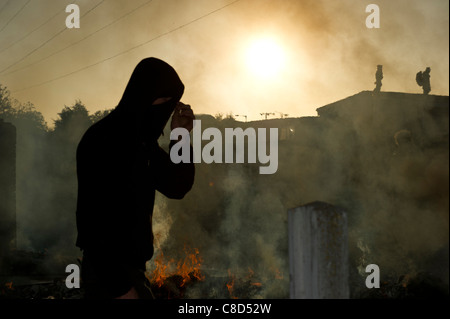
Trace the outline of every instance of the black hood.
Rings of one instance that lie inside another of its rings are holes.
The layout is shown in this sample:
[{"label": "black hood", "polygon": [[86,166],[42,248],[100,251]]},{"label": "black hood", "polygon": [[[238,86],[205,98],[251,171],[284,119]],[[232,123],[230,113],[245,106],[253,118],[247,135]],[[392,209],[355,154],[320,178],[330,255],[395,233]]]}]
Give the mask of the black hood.
[{"label": "black hood", "polygon": [[[145,140],[157,140],[161,134],[171,115],[177,103],[181,98],[184,92],[184,86],[175,70],[170,65],[163,61],[156,58],[146,58],[137,65],[133,72],[120,102],[116,109],[120,113],[122,118],[127,119],[130,124],[135,125],[138,132]],[[173,98],[169,101],[159,105],[151,105],[155,100],[162,97],[171,97]]]}]

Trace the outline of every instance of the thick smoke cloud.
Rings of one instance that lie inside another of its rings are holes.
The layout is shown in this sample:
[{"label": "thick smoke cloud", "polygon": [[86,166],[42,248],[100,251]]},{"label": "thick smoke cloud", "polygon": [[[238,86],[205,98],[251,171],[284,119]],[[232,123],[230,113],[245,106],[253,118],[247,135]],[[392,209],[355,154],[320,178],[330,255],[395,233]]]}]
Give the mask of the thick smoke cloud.
[{"label": "thick smoke cloud", "polygon": [[[414,112],[424,99],[419,95],[414,98],[416,105],[401,105],[406,113],[385,113],[382,102],[371,106],[355,103],[356,111],[342,114],[337,118],[327,116],[280,120],[270,124],[280,128],[278,172],[272,175],[259,175],[259,164],[196,164],[196,181],[190,193],[182,201],[170,200],[157,194],[153,224],[155,239],[156,255],[162,252],[167,260],[179,261],[185,258],[185,247],[197,248],[202,259],[202,270],[207,278],[223,286],[234,276],[238,279],[250,278],[261,284],[260,289],[248,292],[247,297],[285,298],[289,296],[289,275],[287,229],[287,210],[314,201],[324,201],[344,208],[349,215],[349,240],[352,289],[354,297],[363,283],[364,266],[376,262],[383,270],[382,277],[391,280],[407,274],[411,276],[423,271],[430,272],[448,285],[448,119],[425,112]],[[76,193],[75,148],[82,134],[92,121],[84,107],[79,103],[62,111],[53,132],[30,133],[36,122],[25,124],[16,123],[19,129],[18,152],[18,248],[33,251],[48,250],[47,272],[61,272],[60,266],[74,261],[81,255],[74,245],[76,233],[75,223]],[[265,121],[245,123],[199,115],[203,128],[249,127],[264,125]],[[211,295],[210,286],[199,285],[186,292],[191,296],[228,297],[227,291]],[[352,98],[364,101],[375,101],[369,91]],[[161,145],[167,148],[169,132],[167,127]],[[153,259],[148,265],[150,271],[153,267]],[[97,114],[97,120],[105,114]]]},{"label": "thick smoke cloud", "polygon": [[[155,207],[154,230],[156,235],[155,246],[171,259],[184,258],[184,244],[200,249],[205,273],[229,279],[228,269],[237,276],[244,277],[251,271],[265,284],[255,297],[288,297],[287,209],[318,200],[345,207],[349,214],[352,278],[361,285],[359,271],[365,263],[378,263],[388,278],[425,270],[432,271],[448,284],[448,205],[448,142],[440,142],[441,135],[429,136],[439,127],[448,129],[448,122],[438,123],[426,114],[421,117],[421,125],[398,127],[407,131],[394,138],[397,131],[386,131],[384,123],[370,123],[362,105],[359,114],[347,114],[350,120],[341,123],[326,119],[304,118],[289,123],[295,130],[295,138],[280,141],[279,170],[274,176],[259,176],[256,166],[235,164],[229,165],[198,165],[194,189],[181,201],[170,201],[158,195]],[[91,108],[112,107],[118,100],[135,62],[150,54],[166,58],[178,70],[186,85],[185,102],[191,104],[196,112],[211,114],[233,112],[252,114],[277,109],[295,116],[305,114],[316,115],[315,108],[373,87],[376,64],[384,65],[383,91],[421,92],[414,80],[416,72],[428,66],[432,67],[432,93],[448,94],[448,2],[386,1],[376,1],[382,11],[381,30],[365,29],[365,6],[373,1],[293,1],[242,1],[216,16],[211,17],[210,33],[205,32],[204,24],[192,25],[181,34],[174,33],[167,39],[116,60],[116,64],[78,74],[54,86],[45,86],[31,90],[36,97],[33,101],[48,118],[55,118],[62,102],[79,97]],[[21,249],[40,251],[46,249],[55,260],[48,263],[51,268],[61,260],[73,262],[80,252],[73,245],[76,234],[74,218],[76,196],[75,151],[77,142],[88,125],[82,117],[74,119],[66,129],[60,128],[58,134],[40,130],[38,134],[30,129],[33,124],[18,125],[18,244]],[[263,84],[246,74],[245,67],[239,61],[243,43],[254,34],[277,34],[289,54],[289,68],[275,84]],[[95,38],[88,42],[93,51],[78,47],[73,49],[76,55],[60,55],[53,66],[37,65],[25,75],[18,73],[6,79],[18,87],[41,81],[40,75],[50,70],[53,77],[98,60],[93,54],[110,55],[110,46],[120,46],[119,50],[145,38],[141,33],[132,33],[133,24],[123,28],[117,27],[106,36],[107,44],[99,46]],[[153,32],[166,32],[164,18],[178,16],[177,6],[163,7],[162,2],[156,2],[161,24]],[[214,120],[205,116],[204,126],[229,127],[246,124]],[[107,24],[112,13],[125,10],[121,1],[119,10],[105,10],[101,18]],[[146,17],[145,31],[153,26],[143,11],[138,17]],[[387,119],[390,123],[403,121],[402,114]],[[204,13],[199,7],[189,11],[194,17]],[[91,78],[97,81],[95,85],[85,84]],[[369,124],[379,129],[367,130]],[[163,141],[167,146],[167,132]],[[66,94],[62,100],[59,91]]]},{"label": "thick smoke cloud", "polygon": [[[360,104],[355,101],[355,112],[343,114],[341,118],[304,118],[281,121],[283,128],[292,128],[296,134],[289,139],[280,141],[279,170],[272,176],[259,176],[256,167],[235,164],[197,165],[197,179],[193,189],[182,202],[166,202],[166,209],[156,222],[164,221],[164,214],[169,214],[172,223],[168,237],[161,249],[182,259],[182,248],[185,243],[198,247],[204,259],[205,273],[219,273],[226,279],[229,270],[237,276],[246,277],[250,269],[263,283],[263,297],[287,297],[288,289],[287,210],[314,201],[323,201],[345,208],[349,217],[349,235],[351,292],[354,297],[364,290],[365,266],[375,262],[383,270],[382,279],[395,282],[406,275],[412,277],[422,273],[435,277],[448,286],[448,122],[426,112],[415,114],[421,104],[421,96],[415,96],[416,105],[398,102],[405,113],[392,114],[381,102],[374,102],[374,108],[363,104],[374,99],[369,92],[363,92]],[[250,124],[229,122],[228,125],[245,127]],[[226,125],[217,121],[214,126]],[[401,131],[392,128],[408,128]]]},{"label": "thick smoke cloud", "polygon": [[[253,120],[260,119],[259,113],[278,111],[294,116],[315,115],[315,108],[372,87],[376,65],[383,64],[385,75],[383,90],[413,93],[420,91],[414,80],[415,73],[429,65],[432,69],[432,93],[444,95],[448,94],[448,2],[438,0],[428,3],[421,1],[377,1],[381,11],[381,29],[370,30],[365,27],[365,8],[371,1],[347,0],[336,2],[326,0],[314,1],[301,1],[289,0],[278,2],[263,0],[240,1],[206,18],[118,57],[60,80],[27,90],[21,89],[74,71],[126,50],[197,18],[224,5],[224,1],[193,1],[183,0],[176,3],[155,1],[137,12],[52,58],[16,73],[4,75],[3,83],[9,86],[19,99],[34,101],[46,118],[55,118],[61,103],[68,104],[79,97],[95,111],[106,106],[113,107],[117,102],[132,68],[145,56],[155,56],[166,60],[177,69],[185,82],[189,84],[185,96],[186,101],[196,106],[199,112],[207,114],[235,112],[239,110]],[[89,35],[145,1],[132,1],[125,3],[118,0],[104,3],[83,18],[82,26],[78,31],[65,32],[17,66],[23,67]],[[276,38],[287,55],[287,69],[266,85],[251,73],[245,63],[245,53],[253,39],[264,36]],[[14,62],[22,53],[31,51],[36,45],[45,41],[61,27],[63,12],[33,36],[33,42],[23,41],[4,53],[4,67]],[[25,22],[19,26],[12,25],[3,31],[3,36],[7,45],[17,34],[21,35],[32,28]],[[39,20],[32,13],[32,4],[23,14],[31,16],[30,25],[34,26]],[[57,6],[51,1],[47,1],[47,15],[57,13]],[[88,1],[80,1],[81,11],[86,12],[94,5]],[[40,13],[46,11],[37,4]]]}]

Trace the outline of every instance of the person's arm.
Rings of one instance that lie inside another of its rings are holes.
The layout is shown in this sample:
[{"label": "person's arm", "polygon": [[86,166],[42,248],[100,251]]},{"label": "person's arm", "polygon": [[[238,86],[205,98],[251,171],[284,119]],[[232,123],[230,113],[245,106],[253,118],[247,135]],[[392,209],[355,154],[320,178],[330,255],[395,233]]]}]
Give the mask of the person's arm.
[{"label": "person's arm", "polygon": [[[182,199],[192,187],[194,181],[195,169],[193,162],[193,150],[191,145],[190,147],[190,163],[180,163],[176,164],[171,161],[169,154],[160,148],[156,157],[155,174],[155,186],[157,190],[166,196],[173,199]],[[195,117],[190,106],[179,102],[176,107],[172,118],[171,127],[172,130],[180,127],[184,128],[190,132],[193,128],[193,121]],[[176,141],[171,141],[169,148],[170,149],[178,142]]]},{"label": "person's arm", "polygon": [[182,199],[189,191],[192,187],[194,181],[195,169],[192,159],[192,148],[190,145],[191,159],[190,163],[182,163],[176,164],[172,162],[168,154],[163,149],[159,149],[157,164],[155,166],[155,189],[171,199]]}]

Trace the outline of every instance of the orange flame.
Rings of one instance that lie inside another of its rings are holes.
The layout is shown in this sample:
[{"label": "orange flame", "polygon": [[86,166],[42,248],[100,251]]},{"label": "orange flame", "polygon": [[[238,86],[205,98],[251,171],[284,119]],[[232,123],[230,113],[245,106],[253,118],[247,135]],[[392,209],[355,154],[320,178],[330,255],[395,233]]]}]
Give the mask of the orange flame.
[{"label": "orange flame", "polygon": [[185,245],[184,249],[186,256],[183,262],[178,262],[177,269],[177,274],[182,276],[183,281],[181,285],[182,286],[191,280],[191,276],[195,278],[200,281],[204,280],[204,276],[202,274],[200,270],[202,259],[199,255],[199,250],[196,248],[194,248],[194,252],[190,252],[186,245]]},{"label": "orange flame", "polygon": [[186,255],[184,259],[179,261],[175,270],[174,265],[174,260],[172,259],[165,264],[164,257],[162,250],[159,256],[155,258],[155,263],[156,267],[150,278],[148,275],[149,281],[156,283],[160,287],[163,285],[167,278],[176,275],[182,276],[182,280],[181,287],[182,287],[194,278],[200,281],[204,280],[204,276],[201,272],[201,267],[202,259],[199,254],[199,251],[196,247],[192,252],[185,244],[184,251]]},{"label": "orange flame", "polygon": [[253,281],[256,279],[254,279],[255,275],[255,273],[249,266],[248,271],[249,269],[249,274],[247,275],[246,280],[250,281],[250,285],[260,287],[262,286],[262,283]]},{"label": "orange flame", "polygon": [[9,283],[5,283],[5,287],[9,289],[9,290],[13,290],[13,282],[7,282]]},{"label": "orange flame", "polygon": [[159,288],[160,287],[161,287],[166,279],[169,277],[168,269],[173,261],[173,260],[170,261],[166,264],[164,264],[164,255],[162,251],[161,251],[160,255],[155,259],[156,268],[155,269],[150,280],[151,282],[155,282]]},{"label": "orange flame", "polygon": [[279,269],[275,269],[275,279],[277,279],[282,280],[284,277],[282,273],[281,273]]},{"label": "orange flame", "polygon": [[235,275],[232,275],[230,269],[228,269],[228,274],[230,278],[230,281],[226,284],[230,297],[230,298],[234,299],[238,299],[237,297],[233,296],[233,292],[235,280]]}]

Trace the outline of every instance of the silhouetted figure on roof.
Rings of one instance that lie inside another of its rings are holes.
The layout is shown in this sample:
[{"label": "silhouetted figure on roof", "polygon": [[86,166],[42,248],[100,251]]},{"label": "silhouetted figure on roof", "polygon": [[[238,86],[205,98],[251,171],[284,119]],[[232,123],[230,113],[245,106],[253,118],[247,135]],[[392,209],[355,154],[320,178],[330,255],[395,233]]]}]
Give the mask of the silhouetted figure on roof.
[{"label": "silhouetted figure on roof", "polygon": [[[134,70],[120,102],[114,111],[88,129],[79,144],[77,151],[78,196],[76,217],[78,231],[77,246],[83,249],[82,278],[87,298],[151,298],[151,292],[144,287],[148,283],[144,275],[146,261],[152,258],[154,251],[153,247],[152,216],[156,190],[170,198],[181,199],[191,189],[194,179],[194,165],[192,160],[188,163],[174,164],[166,151],[159,147],[158,140],[166,124],[174,111],[170,128],[182,127],[192,131],[194,115],[190,107],[179,102],[184,90],[184,86],[174,69],[163,61],[153,58],[148,58],[141,61]],[[177,141],[171,141],[170,149]]]},{"label": "silhouetted figure on roof", "polygon": [[431,70],[430,67],[427,67],[425,71],[419,71],[416,75],[416,80],[417,84],[423,88],[423,93],[424,95],[428,95],[431,90],[430,78],[430,74]]},{"label": "silhouetted figure on roof", "polygon": [[376,86],[373,92],[375,93],[379,93],[381,89],[383,76],[382,65],[378,65],[377,68],[376,75],[375,73],[376,82],[373,83],[377,85]]}]

